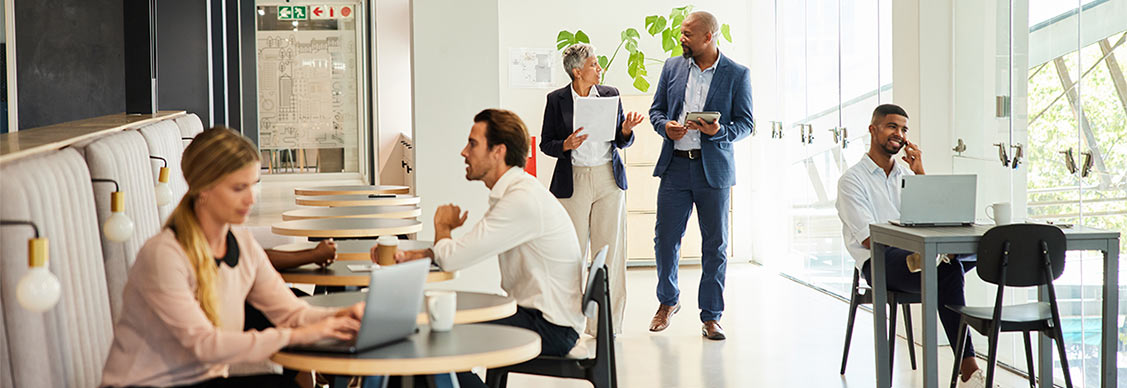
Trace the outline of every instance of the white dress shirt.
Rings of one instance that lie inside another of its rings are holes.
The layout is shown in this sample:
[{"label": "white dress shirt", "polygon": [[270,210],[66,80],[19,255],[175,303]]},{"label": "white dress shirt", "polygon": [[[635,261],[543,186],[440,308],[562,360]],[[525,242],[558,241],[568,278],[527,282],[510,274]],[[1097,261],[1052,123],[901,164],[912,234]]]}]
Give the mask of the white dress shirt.
[{"label": "white dress shirt", "polygon": [[[686,125],[685,120],[688,112],[701,112],[705,104],[716,68],[716,64],[720,60],[718,55],[716,62],[706,69],[701,70],[694,60],[690,60],[690,68],[685,92],[683,109],[678,120],[682,125]],[[700,130],[690,130],[680,139],[674,141],[674,150],[692,150],[701,148]]]},{"label": "white dress shirt", "polygon": [[[585,141],[577,148],[571,151],[571,161],[574,166],[591,167],[603,165],[612,161],[612,154],[613,146],[611,142],[605,142]],[[576,100],[583,97],[578,95],[573,86],[568,89],[570,89],[573,99],[573,118],[574,116],[574,108]],[[588,97],[599,97],[598,91],[596,86],[592,85],[589,92]],[[580,133],[581,135],[586,133],[586,131]],[[572,128],[573,131],[579,128]]]},{"label": "white dress shirt", "polygon": [[584,332],[585,320],[580,307],[583,284],[581,255],[574,227],[568,214],[560,203],[537,179],[526,173],[519,167],[512,167],[496,182],[489,195],[490,206],[481,220],[465,234],[455,239],[443,239],[437,242],[432,249],[437,263],[445,270],[455,270],[467,267],[493,256],[498,256],[501,275],[501,286],[520,306],[540,310],[547,321],[560,326],[568,326],[580,333]]},{"label": "white dress shirt", "polygon": [[895,161],[892,171],[888,174],[865,153],[860,161],[845,171],[838,181],[838,192],[836,206],[841,220],[844,240],[847,250],[854,259],[856,268],[861,269],[863,265],[871,256],[870,249],[864,247],[861,243],[870,236],[869,224],[899,219],[901,180],[904,175],[915,175],[908,167]]}]

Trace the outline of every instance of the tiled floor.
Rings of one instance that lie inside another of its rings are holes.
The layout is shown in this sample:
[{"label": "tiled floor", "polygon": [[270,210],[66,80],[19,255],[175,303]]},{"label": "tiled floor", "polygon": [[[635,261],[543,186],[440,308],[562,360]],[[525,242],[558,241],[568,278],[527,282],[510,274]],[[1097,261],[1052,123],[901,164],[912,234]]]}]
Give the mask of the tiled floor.
[{"label": "tiled floor", "polygon": [[[624,387],[871,387],[875,385],[872,339],[872,314],[863,311],[858,313],[847,374],[838,375],[848,304],[772,273],[760,266],[733,263],[728,266],[725,314],[722,323],[729,337],[726,341],[714,342],[702,338],[696,307],[696,285],[700,273],[698,267],[683,267],[680,272],[683,308],[668,329],[660,333],[649,333],[648,325],[657,304],[654,294],[656,276],[653,268],[634,268],[628,271],[628,302],[623,334],[618,337],[618,382]],[[893,380],[893,387],[922,387],[921,372],[911,370],[905,341],[902,337],[898,342]],[[590,387],[585,382],[513,374],[509,387]],[[949,376],[952,356],[948,347],[940,347],[940,380],[943,387]],[[1004,387],[1026,386],[1022,377],[1002,371],[998,378]]]}]

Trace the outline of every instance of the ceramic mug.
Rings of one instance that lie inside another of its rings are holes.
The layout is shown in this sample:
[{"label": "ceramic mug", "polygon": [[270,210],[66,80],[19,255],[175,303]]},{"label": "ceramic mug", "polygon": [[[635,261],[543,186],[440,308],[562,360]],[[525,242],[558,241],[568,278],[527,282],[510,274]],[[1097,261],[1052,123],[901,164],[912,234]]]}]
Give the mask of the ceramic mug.
[{"label": "ceramic mug", "polygon": [[430,290],[425,292],[426,308],[429,324],[432,331],[447,331],[451,330],[454,323],[454,318],[456,311],[456,294],[454,291],[440,290]]},{"label": "ceramic mug", "polygon": [[998,225],[1005,225],[1011,223],[1012,210],[1010,202],[1000,202],[986,207],[986,215]]}]

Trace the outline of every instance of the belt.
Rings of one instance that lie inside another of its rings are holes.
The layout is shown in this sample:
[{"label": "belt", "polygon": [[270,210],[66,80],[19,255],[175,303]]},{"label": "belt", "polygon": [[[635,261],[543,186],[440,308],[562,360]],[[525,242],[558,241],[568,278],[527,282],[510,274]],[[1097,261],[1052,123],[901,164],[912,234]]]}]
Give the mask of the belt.
[{"label": "belt", "polygon": [[694,149],[692,150],[673,150],[673,156],[683,158],[687,158],[691,160],[696,159],[701,159],[701,149]]}]

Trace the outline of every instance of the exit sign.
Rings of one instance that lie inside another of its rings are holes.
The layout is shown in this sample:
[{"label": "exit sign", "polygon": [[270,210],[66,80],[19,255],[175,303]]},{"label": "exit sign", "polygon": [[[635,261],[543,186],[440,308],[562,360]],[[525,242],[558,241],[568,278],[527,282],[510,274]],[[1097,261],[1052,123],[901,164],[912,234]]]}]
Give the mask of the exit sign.
[{"label": "exit sign", "polygon": [[279,6],[277,14],[278,20],[308,20],[307,6]]}]

